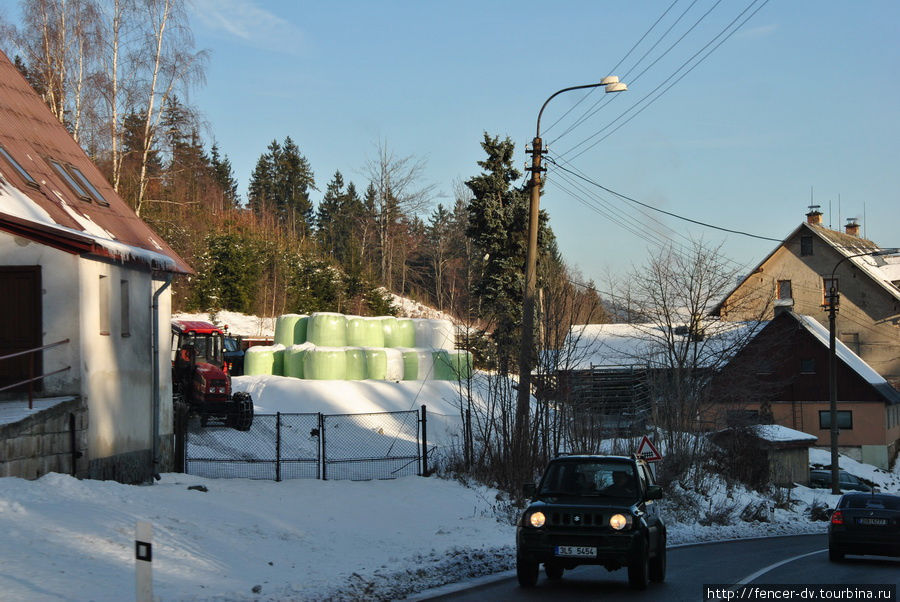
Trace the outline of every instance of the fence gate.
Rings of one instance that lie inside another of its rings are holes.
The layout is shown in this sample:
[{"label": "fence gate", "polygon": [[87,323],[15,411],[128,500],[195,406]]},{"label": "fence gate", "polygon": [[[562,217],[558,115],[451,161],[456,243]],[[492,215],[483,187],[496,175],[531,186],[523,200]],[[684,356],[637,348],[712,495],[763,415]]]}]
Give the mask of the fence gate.
[{"label": "fence gate", "polygon": [[417,410],[395,412],[331,415],[322,415],[322,465],[324,479],[346,479],[359,480],[391,478],[420,474],[420,458],[418,422],[419,415]]},{"label": "fence gate", "polygon": [[419,411],[329,415],[316,413],[296,414],[256,414],[251,429],[245,432],[223,427],[203,427],[197,419],[191,419],[185,427],[184,471],[189,474],[211,478],[241,478],[275,480],[304,478],[370,480],[421,474]]}]

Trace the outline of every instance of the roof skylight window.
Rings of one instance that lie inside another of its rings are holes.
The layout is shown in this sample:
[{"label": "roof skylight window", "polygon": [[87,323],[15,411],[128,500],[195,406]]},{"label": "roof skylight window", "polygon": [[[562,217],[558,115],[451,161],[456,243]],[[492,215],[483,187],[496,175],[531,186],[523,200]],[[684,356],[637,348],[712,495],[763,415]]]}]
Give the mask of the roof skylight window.
[{"label": "roof skylight window", "polygon": [[25,180],[26,184],[35,188],[39,188],[39,184],[8,152],[3,146],[0,146],[0,156]]},{"label": "roof skylight window", "polygon": [[81,199],[89,202],[91,201],[91,197],[81,184],[76,180],[62,164],[57,161],[52,159],[48,159],[49,164],[52,166],[54,170]]},{"label": "roof skylight window", "polygon": [[98,190],[77,167],[70,165],[68,168],[69,172],[82,184],[84,188],[90,192],[90,194],[94,200],[103,205],[108,206],[109,204]]}]

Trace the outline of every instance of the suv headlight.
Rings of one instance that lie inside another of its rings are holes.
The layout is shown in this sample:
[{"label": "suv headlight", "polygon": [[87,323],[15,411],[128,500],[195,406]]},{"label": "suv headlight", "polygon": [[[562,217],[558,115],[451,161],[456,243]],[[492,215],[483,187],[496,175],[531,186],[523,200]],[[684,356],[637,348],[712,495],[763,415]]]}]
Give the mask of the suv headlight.
[{"label": "suv headlight", "polygon": [[530,514],[528,518],[528,524],[533,527],[538,528],[542,527],[546,521],[546,517],[541,511],[537,511]]},{"label": "suv headlight", "polygon": [[619,531],[630,527],[632,523],[632,517],[629,515],[625,515],[618,513],[611,516],[609,520],[609,524],[614,530]]}]

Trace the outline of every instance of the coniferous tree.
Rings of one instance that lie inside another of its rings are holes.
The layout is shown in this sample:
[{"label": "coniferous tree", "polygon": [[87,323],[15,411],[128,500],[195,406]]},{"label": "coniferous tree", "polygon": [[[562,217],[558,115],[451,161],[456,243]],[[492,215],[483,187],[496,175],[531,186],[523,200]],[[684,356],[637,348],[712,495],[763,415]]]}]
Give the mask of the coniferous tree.
[{"label": "coniferous tree", "polygon": [[214,143],[210,150],[210,162],[213,172],[216,181],[222,189],[226,202],[226,206],[230,208],[238,208],[240,201],[240,197],[238,191],[238,183],[234,175],[231,163],[227,155],[221,155],[217,143]]}]

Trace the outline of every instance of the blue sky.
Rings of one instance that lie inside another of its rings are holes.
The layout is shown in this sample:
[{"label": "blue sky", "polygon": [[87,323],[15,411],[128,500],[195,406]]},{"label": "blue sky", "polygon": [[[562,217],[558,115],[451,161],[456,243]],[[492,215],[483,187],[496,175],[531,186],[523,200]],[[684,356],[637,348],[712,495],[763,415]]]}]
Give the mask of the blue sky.
[{"label": "blue sky", "polygon": [[[865,217],[864,233],[883,246],[900,246],[900,111],[900,36],[900,4],[894,0],[852,2],[733,0],[662,1],[480,2],[195,0],[191,18],[198,47],[212,51],[206,84],[190,97],[204,112],[212,134],[233,163],[243,194],[253,165],[271,140],[291,136],[312,165],[321,194],[336,169],[362,189],[379,139],[398,156],[412,155],[426,161],[425,179],[436,186],[436,202],[452,205],[453,185],[478,173],[483,131],[514,139],[518,165],[523,167],[540,105],[556,90],[616,74],[629,84],[629,92],[607,96],[597,91],[576,107],[584,92],[572,92],[552,100],[541,125],[552,154],[600,184],[661,209],[727,228],[781,240],[805,218],[811,190],[829,225],[841,227],[846,217]],[[577,192],[570,176],[551,167],[543,201],[565,258],[599,283],[646,260],[648,246],[668,236],[680,243],[701,237],[742,265],[753,266],[775,247],[774,242],[726,234],[653,213],[665,226],[655,225],[632,204],[589,187]],[[749,6],[753,17],[681,80],[678,69]],[[634,117],[601,141],[591,138],[661,84],[666,93],[635,117],[636,108],[618,120]],[[671,5],[670,11],[613,73],[613,68]],[[555,140],[598,99],[603,101],[594,114]],[[688,10],[667,36],[651,48],[684,11]],[[680,42],[662,54],[696,23]],[[558,125],[550,126],[574,106]]]}]

